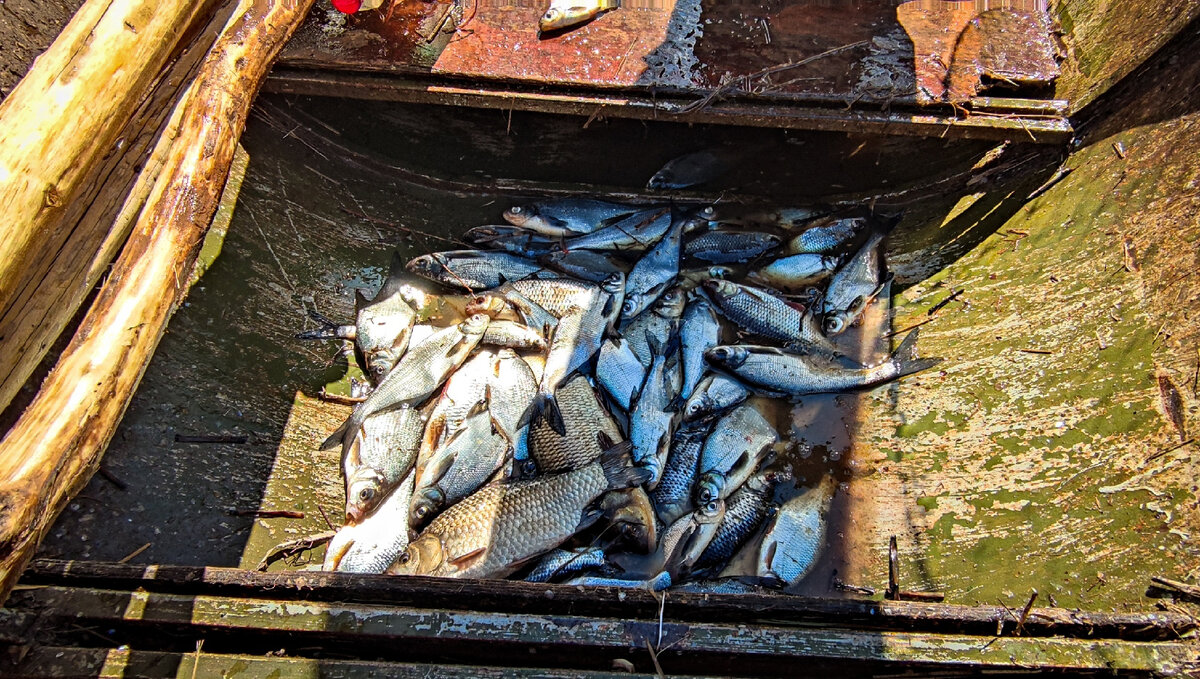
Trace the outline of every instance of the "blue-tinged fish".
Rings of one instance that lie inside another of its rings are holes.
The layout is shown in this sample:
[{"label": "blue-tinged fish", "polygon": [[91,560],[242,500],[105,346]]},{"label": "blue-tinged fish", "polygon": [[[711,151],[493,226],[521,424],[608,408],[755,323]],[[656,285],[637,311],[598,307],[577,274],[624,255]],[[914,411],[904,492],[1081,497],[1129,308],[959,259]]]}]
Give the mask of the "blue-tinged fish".
[{"label": "blue-tinged fish", "polygon": [[856,239],[866,228],[867,220],[861,217],[851,217],[849,218],[831,218],[818,220],[807,225],[801,233],[793,238],[788,245],[788,252],[792,254],[829,254],[846,247]]},{"label": "blue-tinged fish", "polygon": [[698,505],[704,505],[718,499],[726,499],[743,484],[767,458],[773,446],[778,440],[778,433],[753,405],[743,404],[720,419],[706,441],[701,453],[698,480],[695,498]]},{"label": "blue-tinged fish", "polygon": [[601,572],[600,578],[610,576],[613,569],[607,562],[604,550],[592,546],[573,549],[555,549],[544,555],[534,568],[525,578],[526,582],[542,583],[579,574],[585,571],[596,570]]},{"label": "blue-tinged fish", "polygon": [[776,248],[782,240],[776,235],[764,232],[727,229],[716,229],[704,232],[688,240],[683,249],[683,257],[691,259],[695,259],[716,264],[747,262]]},{"label": "blue-tinged fish", "polygon": [[727,502],[724,517],[709,545],[696,562],[697,569],[720,568],[729,561],[770,516],[774,509],[772,499],[776,485],[784,474],[776,471],[765,471],[752,476],[744,485],[731,495]]},{"label": "blue-tinged fish", "polygon": [[513,206],[504,212],[505,221],[546,237],[559,238],[591,233],[602,226],[644,208],[598,200],[578,198],[564,198]]},{"label": "blue-tinged fish", "polygon": [[695,294],[688,303],[683,313],[680,329],[682,352],[683,382],[677,400],[673,405],[673,409],[678,410],[692,394],[708,367],[704,357],[705,352],[720,343],[721,326],[716,313],[711,304],[701,295]]},{"label": "blue-tinged fish", "polygon": [[882,243],[885,233],[877,232],[871,236],[850,260],[831,277],[822,303],[824,315],[823,330],[828,335],[838,335],[858,321],[867,305],[879,295],[891,279],[883,277],[882,260],[883,254]]},{"label": "blue-tinged fish", "polygon": [[679,271],[682,231],[684,222],[677,219],[658,243],[639,259],[627,277],[625,294],[621,314],[621,322],[627,322],[642,312],[661,296],[674,283]]},{"label": "blue-tinged fish", "polygon": [[474,292],[494,288],[506,281],[522,279],[541,271],[543,267],[534,260],[507,252],[472,250],[459,250],[433,253],[419,256],[409,261],[407,268],[411,272],[442,284]]},{"label": "blue-tinged fish", "polygon": [[664,525],[670,525],[693,509],[692,499],[698,475],[699,459],[704,443],[711,431],[710,425],[684,427],[674,434],[662,477],[651,493],[651,497],[658,517]]},{"label": "blue-tinged fish", "polygon": [[628,412],[632,407],[634,398],[644,381],[646,369],[625,339],[607,339],[601,346],[595,372],[596,380],[612,398],[619,407]]},{"label": "blue-tinged fish", "polygon": [[827,517],[837,483],[828,476],[821,484],[786,502],[779,510],[769,526],[760,547],[757,562],[757,572],[760,577],[774,580],[784,585],[791,585],[801,581],[811,570],[824,548]]},{"label": "blue-tinged fish", "polygon": [[722,413],[744,402],[750,395],[750,390],[738,380],[720,373],[713,373],[705,377],[696,388],[684,407],[683,418],[684,422],[697,422]]},{"label": "blue-tinged fish", "polygon": [[832,275],[840,262],[839,257],[816,254],[796,254],[776,260],[753,272],[748,276],[753,280],[784,291],[795,291],[802,290]]},{"label": "blue-tinged fish", "polygon": [[653,359],[644,383],[638,395],[634,409],[630,415],[630,439],[633,445],[633,457],[635,462],[651,472],[649,487],[653,488],[660,480],[665,463],[675,420],[674,414],[667,409],[678,393],[680,372],[677,368],[678,335],[671,334],[664,346],[658,338],[647,337],[652,349]]}]

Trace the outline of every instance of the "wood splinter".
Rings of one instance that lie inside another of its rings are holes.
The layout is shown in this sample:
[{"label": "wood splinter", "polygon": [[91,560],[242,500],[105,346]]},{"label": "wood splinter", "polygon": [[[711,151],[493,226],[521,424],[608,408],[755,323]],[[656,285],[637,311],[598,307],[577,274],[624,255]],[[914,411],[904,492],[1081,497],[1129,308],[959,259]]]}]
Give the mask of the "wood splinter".
[{"label": "wood splinter", "polygon": [[889,558],[889,571],[888,586],[885,592],[885,598],[898,601],[903,600],[935,603],[944,601],[945,595],[941,592],[925,592],[901,590],[899,586],[899,570],[897,536],[890,536],[888,552]]}]

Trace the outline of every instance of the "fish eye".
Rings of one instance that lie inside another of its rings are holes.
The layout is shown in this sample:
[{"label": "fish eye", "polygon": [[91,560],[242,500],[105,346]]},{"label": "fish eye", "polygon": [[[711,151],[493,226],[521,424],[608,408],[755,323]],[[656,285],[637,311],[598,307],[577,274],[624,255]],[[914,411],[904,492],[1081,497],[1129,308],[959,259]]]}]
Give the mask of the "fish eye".
[{"label": "fish eye", "polygon": [[526,459],[522,465],[522,473],[526,476],[533,477],[537,472],[537,467],[536,462],[532,459]]},{"label": "fish eye", "polygon": [[429,512],[429,506],[422,504],[417,507],[414,511],[415,516],[419,519],[423,519]]},{"label": "fish eye", "polygon": [[399,564],[403,565],[407,565],[411,560],[411,553],[405,552],[399,556],[398,560]]},{"label": "fish eye", "polygon": [[[510,209],[510,213],[517,215],[523,214],[524,210],[521,206],[514,206]],[[549,12],[546,13],[549,15]]]},{"label": "fish eye", "polygon": [[375,494],[375,490],[372,488],[361,488],[358,493],[358,499],[362,502],[369,502],[374,498]]},{"label": "fish eye", "polygon": [[824,322],[824,326],[827,332],[834,333],[840,332],[844,325],[842,320],[837,317],[827,317]]}]

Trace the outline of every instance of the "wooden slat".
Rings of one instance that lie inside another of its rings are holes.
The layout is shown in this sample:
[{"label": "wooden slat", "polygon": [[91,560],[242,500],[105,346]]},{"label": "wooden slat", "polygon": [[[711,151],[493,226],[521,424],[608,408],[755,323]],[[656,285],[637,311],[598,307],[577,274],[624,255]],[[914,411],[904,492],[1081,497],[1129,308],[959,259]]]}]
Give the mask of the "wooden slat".
[{"label": "wooden slat", "polygon": [[427,679],[435,669],[436,675],[448,679],[499,679],[505,677],[526,679],[648,679],[652,674],[565,669],[467,666],[445,664],[431,665],[395,662],[285,657],[268,657],[238,654],[189,653],[116,649],[57,647],[35,647],[14,667],[6,669],[6,676],[15,679],[88,676],[100,679],[157,679],[165,677],[237,677],[241,679],[265,679],[281,677],[321,677],[325,679],[349,679],[369,676],[399,679]]},{"label": "wooden slat", "polygon": [[711,657],[738,657],[745,663],[739,673],[766,671],[800,661],[852,662],[930,669],[970,668],[980,670],[1026,669],[1176,672],[1193,659],[1195,649],[1188,643],[1013,637],[852,630],[836,627],[657,622],[655,614],[636,619],[439,610],[385,605],[315,602],[73,588],[47,587],[21,592],[22,604],[79,625],[94,624],[138,637],[148,632],[203,638],[207,633],[242,639],[265,634],[264,644],[277,637],[296,647],[353,639],[353,647],[397,648],[418,655],[427,644],[445,653],[461,652],[488,665],[493,656],[484,644],[500,650],[533,646],[553,661],[562,658],[600,658],[613,652],[655,647],[689,671],[692,663]]},{"label": "wooden slat", "polygon": [[[549,615],[570,614],[641,618],[659,615],[660,600],[647,591],[514,582],[358,575],[326,572],[283,572],[267,573],[216,567],[160,566],[38,560],[26,571],[23,580],[26,584],[146,590],[167,593],[286,598],[332,602],[388,603],[407,606],[497,612],[511,611]],[[662,610],[664,620],[748,622],[767,620],[794,623],[824,623],[875,629],[966,632],[985,635],[1013,633],[1017,624],[1012,612],[1001,607],[852,599],[824,599],[784,595],[708,595],[670,592]],[[1168,612],[1126,613],[1099,613],[1050,608],[1033,608],[1022,629],[1027,636],[1076,635],[1092,638],[1160,639],[1173,640],[1196,628],[1196,619]]]}]

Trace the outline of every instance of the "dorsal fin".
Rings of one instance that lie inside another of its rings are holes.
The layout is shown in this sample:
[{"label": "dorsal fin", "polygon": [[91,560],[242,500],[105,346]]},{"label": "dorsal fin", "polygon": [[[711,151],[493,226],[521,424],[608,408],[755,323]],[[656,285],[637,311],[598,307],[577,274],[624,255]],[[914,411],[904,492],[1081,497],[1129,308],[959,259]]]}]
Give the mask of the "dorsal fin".
[{"label": "dorsal fin", "polygon": [[396,294],[404,283],[404,279],[407,274],[406,263],[397,251],[393,251],[390,262],[388,274],[372,301],[381,301],[390,297]]},{"label": "dorsal fin", "polygon": [[355,308],[356,314],[371,304],[371,300],[366,297],[361,288],[356,288],[355,293]]},{"label": "dorsal fin", "polygon": [[448,563],[460,570],[464,570],[472,566],[483,557],[486,551],[486,547],[481,547],[465,554],[451,558]]}]

